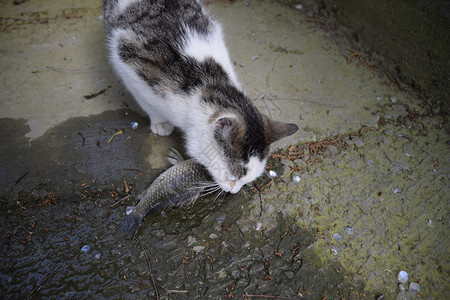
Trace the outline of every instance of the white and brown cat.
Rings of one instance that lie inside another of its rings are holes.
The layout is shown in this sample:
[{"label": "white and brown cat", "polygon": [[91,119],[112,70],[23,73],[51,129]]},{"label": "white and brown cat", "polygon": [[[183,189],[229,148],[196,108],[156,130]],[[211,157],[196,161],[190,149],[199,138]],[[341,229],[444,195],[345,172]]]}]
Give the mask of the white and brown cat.
[{"label": "white and brown cat", "polygon": [[219,186],[226,192],[237,193],[243,185],[254,180],[264,172],[270,144],[297,131],[297,125],[274,121],[259,112],[242,90],[238,82],[224,42],[221,26],[206,11],[200,1],[192,0],[104,0],[104,17],[111,62],[117,74],[142,108],[150,116],[152,133],[159,135],[169,135],[175,126],[184,132],[188,154],[207,168]]}]

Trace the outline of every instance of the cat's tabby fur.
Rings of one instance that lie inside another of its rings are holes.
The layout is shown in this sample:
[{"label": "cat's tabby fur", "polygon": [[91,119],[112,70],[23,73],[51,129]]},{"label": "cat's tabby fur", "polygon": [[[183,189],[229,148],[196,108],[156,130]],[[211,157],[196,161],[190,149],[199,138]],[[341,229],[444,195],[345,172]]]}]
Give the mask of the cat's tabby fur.
[{"label": "cat's tabby fur", "polygon": [[235,193],[245,184],[255,179],[264,172],[270,144],[279,139],[292,134],[299,128],[295,125],[273,121],[259,112],[241,89],[231,63],[222,35],[222,27],[206,11],[200,1],[191,0],[104,0],[104,17],[111,62],[117,74],[142,108],[150,116],[152,133],[160,135],[169,135],[175,126],[184,132],[188,154],[205,166],[223,190]]}]

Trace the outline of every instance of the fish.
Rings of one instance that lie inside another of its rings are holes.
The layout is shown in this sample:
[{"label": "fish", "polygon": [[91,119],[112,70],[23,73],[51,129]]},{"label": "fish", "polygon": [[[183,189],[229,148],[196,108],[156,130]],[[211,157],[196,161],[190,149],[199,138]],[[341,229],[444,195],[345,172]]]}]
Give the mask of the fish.
[{"label": "fish", "polygon": [[145,216],[151,213],[174,207],[179,207],[191,205],[199,198],[206,195],[214,193],[218,194],[216,198],[224,192],[212,179],[209,173],[204,166],[198,163],[193,159],[184,160],[176,150],[172,150],[168,159],[173,165],[154,180],[150,186],[139,195],[136,199],[138,203],[133,211],[122,220],[118,227],[125,237],[130,239],[134,237],[140,227]]}]

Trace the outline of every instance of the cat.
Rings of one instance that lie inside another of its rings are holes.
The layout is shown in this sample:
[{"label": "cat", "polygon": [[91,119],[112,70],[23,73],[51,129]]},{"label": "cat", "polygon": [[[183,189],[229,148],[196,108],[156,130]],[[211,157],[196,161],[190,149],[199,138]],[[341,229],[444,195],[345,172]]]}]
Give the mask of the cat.
[{"label": "cat", "polygon": [[163,136],[169,135],[176,126],[184,133],[187,153],[208,170],[216,182],[225,192],[236,193],[245,185],[263,174],[269,152],[270,144],[297,131],[298,125],[275,121],[260,113],[242,90],[234,71],[223,37],[221,25],[209,15],[200,1],[191,0],[104,0],[104,17],[108,48],[113,69],[141,107],[149,115],[152,133]]}]

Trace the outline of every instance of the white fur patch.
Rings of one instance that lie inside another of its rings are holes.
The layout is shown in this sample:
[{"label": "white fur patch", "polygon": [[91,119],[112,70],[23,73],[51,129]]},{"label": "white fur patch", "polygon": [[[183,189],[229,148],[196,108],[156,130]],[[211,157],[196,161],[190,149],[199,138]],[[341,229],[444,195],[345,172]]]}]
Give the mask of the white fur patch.
[{"label": "white fur patch", "polygon": [[265,169],[266,163],[266,159],[260,160],[257,156],[254,156],[250,157],[249,162],[246,164],[247,174],[236,181],[236,183],[230,190],[231,193],[236,193],[246,184],[253,181],[257,178],[262,175]]},{"label": "white fur patch", "polygon": [[169,121],[168,117],[171,116],[170,110],[164,100],[152,90],[144,80],[136,73],[134,69],[120,58],[118,49],[120,40],[123,39],[137,42],[138,38],[131,30],[117,29],[112,32],[112,33],[109,39],[110,59],[115,71],[120,77],[127,88],[141,107],[149,116],[152,122],[152,126],[158,123],[163,123]]},{"label": "white fur patch", "polygon": [[186,27],[187,36],[183,50],[187,55],[193,57],[200,62],[202,62],[207,58],[212,58],[222,66],[229,76],[232,82],[239,88],[240,86],[235,73],[226,47],[224,41],[221,27],[218,23],[214,23],[214,28],[211,34],[206,35],[202,35],[197,32],[193,31]]}]

